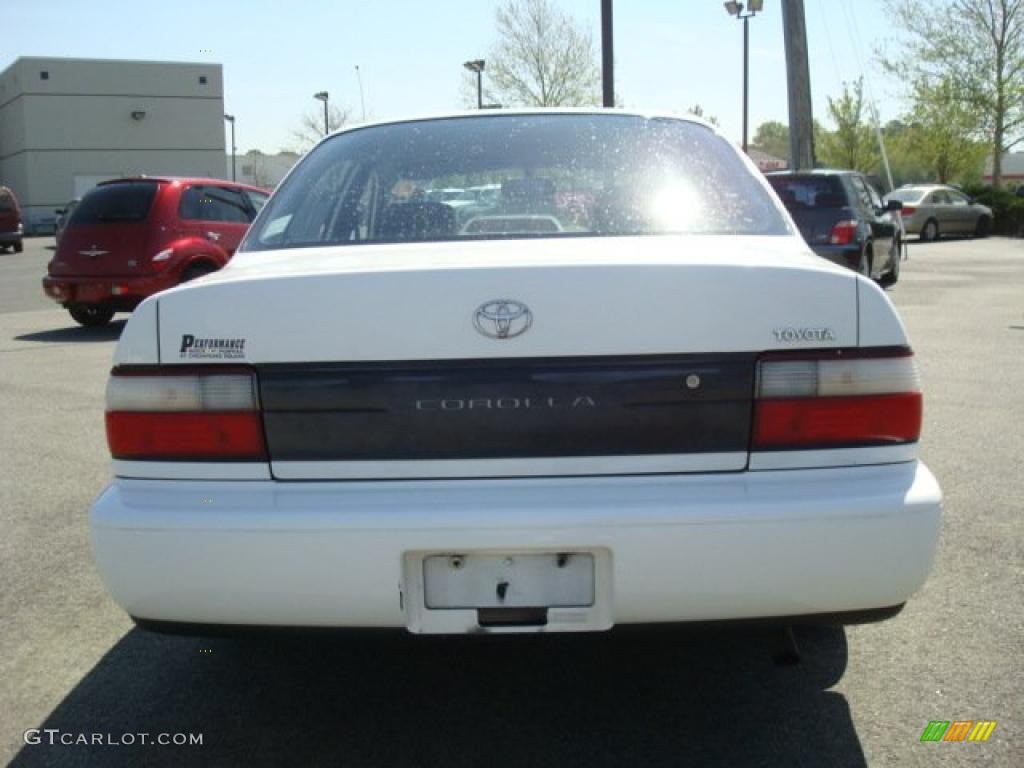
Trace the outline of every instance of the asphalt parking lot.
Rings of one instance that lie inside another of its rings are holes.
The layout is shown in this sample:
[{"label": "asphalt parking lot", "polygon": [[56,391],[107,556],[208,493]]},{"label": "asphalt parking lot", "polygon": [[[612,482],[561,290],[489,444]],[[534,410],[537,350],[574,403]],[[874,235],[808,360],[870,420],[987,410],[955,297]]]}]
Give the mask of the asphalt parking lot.
[{"label": "asphalt parking lot", "polygon": [[[340,764],[345,766],[436,765],[720,765],[725,766],[1024,765],[1024,470],[1024,242],[994,238],[911,245],[900,283],[890,292],[909,329],[923,374],[926,416],[923,454],[947,495],[940,550],[930,581],[899,617],[880,625],[801,631],[802,660],[796,667],[773,664],[776,633],[763,630],[659,630],[591,636],[438,640],[393,633],[263,639],[171,638],[141,633],[105,595],[91,564],[85,510],[110,476],[101,416],[105,378],[122,321],[99,331],[81,329],[43,297],[39,284],[53,239],[27,239],[24,254],[0,256],[0,651],[0,756],[16,765]],[[35,728],[128,741],[123,734],[202,733],[202,746],[49,746],[24,744],[23,732]],[[922,731],[930,720],[995,720],[998,724],[987,743],[920,743]]]}]

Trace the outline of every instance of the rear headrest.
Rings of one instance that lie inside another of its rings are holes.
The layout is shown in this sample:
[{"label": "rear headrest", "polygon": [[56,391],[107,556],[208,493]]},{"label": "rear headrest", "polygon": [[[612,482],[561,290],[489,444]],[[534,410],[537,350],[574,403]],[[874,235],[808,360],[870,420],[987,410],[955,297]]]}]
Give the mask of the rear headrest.
[{"label": "rear headrest", "polygon": [[554,206],[556,189],[554,181],[545,177],[534,178],[514,179],[503,181],[501,188],[501,204],[504,211],[515,213],[544,213]]},{"label": "rear headrest", "polygon": [[446,204],[435,202],[402,202],[389,205],[382,213],[376,239],[391,240],[416,240],[436,238],[455,234],[455,210]]}]

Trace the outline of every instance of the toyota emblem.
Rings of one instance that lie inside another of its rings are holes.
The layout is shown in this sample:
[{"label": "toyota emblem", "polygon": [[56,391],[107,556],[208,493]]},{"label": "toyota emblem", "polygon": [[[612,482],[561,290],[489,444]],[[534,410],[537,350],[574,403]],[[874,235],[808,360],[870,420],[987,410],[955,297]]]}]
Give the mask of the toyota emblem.
[{"label": "toyota emblem", "polygon": [[496,339],[507,339],[516,337],[524,333],[531,327],[533,319],[532,312],[523,302],[505,299],[487,301],[475,310],[473,321],[476,328],[482,335]]}]

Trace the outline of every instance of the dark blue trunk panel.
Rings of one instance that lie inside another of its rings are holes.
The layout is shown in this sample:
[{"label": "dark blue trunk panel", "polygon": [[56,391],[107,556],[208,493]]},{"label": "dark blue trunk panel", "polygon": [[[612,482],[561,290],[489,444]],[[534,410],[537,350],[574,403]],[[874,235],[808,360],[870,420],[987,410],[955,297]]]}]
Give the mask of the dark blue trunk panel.
[{"label": "dark blue trunk panel", "polygon": [[518,359],[375,364],[260,365],[258,372],[267,438],[272,461],[550,457],[747,451],[749,442],[755,363],[754,354],[621,358]]}]

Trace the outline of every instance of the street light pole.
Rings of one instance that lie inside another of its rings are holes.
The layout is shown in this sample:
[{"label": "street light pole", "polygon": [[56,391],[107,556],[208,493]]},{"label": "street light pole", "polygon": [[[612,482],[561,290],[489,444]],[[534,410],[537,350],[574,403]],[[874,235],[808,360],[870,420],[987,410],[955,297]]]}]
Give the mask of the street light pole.
[{"label": "street light pole", "polygon": [[743,98],[742,121],[742,147],[745,154],[748,150],[748,127],[749,97],[749,23],[750,15],[743,16]]},{"label": "street light pole", "polygon": [[324,108],[324,135],[327,136],[329,132],[328,107],[329,97],[328,91],[322,91],[313,95],[315,99],[323,102]]},{"label": "street light pole", "polygon": [[601,0],[602,49],[602,99],[603,107],[610,108],[615,106],[614,70],[613,31],[613,5],[612,0]]},{"label": "street light pole", "polygon": [[236,154],[235,131],[235,115],[225,114],[224,119],[231,124],[231,161],[232,181],[236,181]]},{"label": "street light pole", "polygon": [[483,109],[482,92],[482,73],[485,67],[485,61],[480,59],[465,62],[463,66],[470,71],[476,73],[477,79],[477,93],[478,109]]},{"label": "street light pole", "polygon": [[749,0],[746,4],[739,2],[725,2],[724,6],[729,14],[743,21],[743,97],[742,120],[742,147],[745,154],[748,149],[748,128],[749,92],[749,20],[763,9],[763,0]]},{"label": "street light pole", "polygon": [[362,118],[362,122],[366,122],[366,116],[364,94],[363,86],[361,78],[360,68],[359,65],[355,65],[355,71],[357,78],[359,88]]}]

